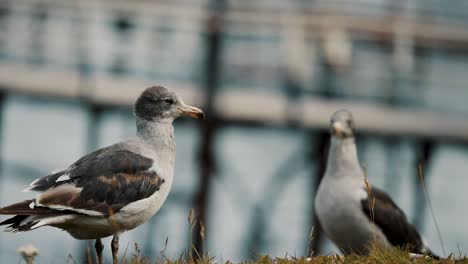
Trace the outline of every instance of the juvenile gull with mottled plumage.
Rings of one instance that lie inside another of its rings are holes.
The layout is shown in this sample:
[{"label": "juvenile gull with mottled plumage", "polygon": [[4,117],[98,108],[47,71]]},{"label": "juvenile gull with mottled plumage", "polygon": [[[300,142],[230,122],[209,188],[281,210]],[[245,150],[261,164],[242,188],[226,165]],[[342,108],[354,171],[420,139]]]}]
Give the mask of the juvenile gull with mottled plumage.
[{"label": "juvenile gull with mottled plumage", "polygon": [[325,175],[320,184],[315,200],[315,211],[326,235],[346,254],[356,253],[361,254],[368,254],[370,249],[370,243],[374,241],[384,247],[397,246],[406,248],[413,253],[434,255],[424,243],[416,228],[409,222],[403,212],[386,193],[375,187],[366,184],[363,172],[358,161],[356,145],[354,134],[354,121],[351,113],[345,110],[340,110],[332,115],[330,124],[331,142]]},{"label": "juvenile gull with mottled plumage", "polygon": [[172,121],[182,115],[189,115],[196,118],[204,118],[204,114],[200,109],[187,105],[172,91],[159,85],[145,90],[136,101],[134,110],[136,118],[137,136],[90,153],[81,158],[66,169],[35,180],[27,190],[40,192],[35,198],[0,208],[0,214],[16,215],[0,223],[0,225],[8,225],[7,230],[13,232],[29,231],[44,226],[51,226],[63,229],[78,239],[96,239],[96,247],[99,263],[103,263],[102,252],[103,246],[100,239],[109,236],[113,236],[112,244],[113,262],[117,264],[118,238],[121,233],[141,225],[158,211],[166,199],[172,185],[175,156],[175,142]]}]

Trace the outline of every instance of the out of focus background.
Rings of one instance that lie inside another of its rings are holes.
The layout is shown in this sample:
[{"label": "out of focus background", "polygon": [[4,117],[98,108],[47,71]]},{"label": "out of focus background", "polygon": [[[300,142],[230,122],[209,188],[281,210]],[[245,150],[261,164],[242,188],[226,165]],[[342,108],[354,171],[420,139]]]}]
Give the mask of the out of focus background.
[{"label": "out of focus background", "polygon": [[[121,248],[128,248],[128,257],[137,242],[143,254],[153,259],[161,255],[167,237],[166,257],[177,257],[193,243],[196,250],[207,251],[220,260],[248,260],[260,254],[303,256],[310,253],[325,254],[338,251],[322,234],[313,214],[314,196],[324,170],[328,145],[328,118],[336,109],[347,108],[354,113],[359,133],[358,142],[360,161],[366,164],[369,181],[390,193],[438,254],[444,254],[417,173],[418,163],[424,167],[426,185],[441,231],[446,253],[466,253],[468,248],[467,177],[468,163],[468,2],[461,0],[447,2],[434,0],[296,0],[292,1],[270,0],[123,1],[95,0],[1,0],[0,5],[0,205],[34,196],[21,191],[34,179],[66,166],[88,152],[135,134],[132,103],[144,88],[157,84],[175,89],[188,103],[204,108],[209,118],[204,121],[180,119],[175,122],[177,157],[173,189],[161,211],[148,223],[121,236]],[[88,242],[75,240],[61,230],[42,228],[32,232],[15,235],[0,233],[0,263],[15,263],[20,259],[15,250],[23,244],[34,244],[40,250],[39,263],[63,263],[71,256],[79,263],[83,262]],[[192,207],[206,227],[206,242],[199,239],[197,223],[191,236],[186,216]],[[314,239],[309,242],[309,233],[314,225]],[[106,239],[106,254],[111,253]]]}]

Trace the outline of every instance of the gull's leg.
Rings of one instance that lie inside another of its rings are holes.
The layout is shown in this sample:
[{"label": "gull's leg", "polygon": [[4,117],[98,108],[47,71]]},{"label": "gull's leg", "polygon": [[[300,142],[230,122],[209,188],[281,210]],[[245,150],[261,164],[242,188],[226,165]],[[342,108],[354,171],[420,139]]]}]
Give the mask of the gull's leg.
[{"label": "gull's leg", "polygon": [[119,241],[119,237],[118,235],[114,235],[111,244],[113,260],[113,264],[118,264],[118,253]]},{"label": "gull's leg", "polygon": [[103,254],[102,256],[104,246],[101,241],[101,239],[96,239],[95,246],[97,256],[98,264],[103,264]]}]

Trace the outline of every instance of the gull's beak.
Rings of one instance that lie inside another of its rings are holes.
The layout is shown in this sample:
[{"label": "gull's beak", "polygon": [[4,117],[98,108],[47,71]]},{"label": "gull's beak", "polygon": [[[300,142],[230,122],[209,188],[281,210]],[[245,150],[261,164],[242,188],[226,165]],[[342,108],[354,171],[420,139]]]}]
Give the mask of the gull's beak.
[{"label": "gull's beak", "polygon": [[205,118],[205,114],[204,113],[201,109],[191,106],[184,104],[183,104],[177,108],[183,115],[188,115],[192,117],[200,119],[200,118],[203,119]]},{"label": "gull's beak", "polygon": [[337,122],[333,122],[331,128],[332,126],[332,132],[334,135],[341,136],[344,134],[344,128],[342,124],[343,123]]}]

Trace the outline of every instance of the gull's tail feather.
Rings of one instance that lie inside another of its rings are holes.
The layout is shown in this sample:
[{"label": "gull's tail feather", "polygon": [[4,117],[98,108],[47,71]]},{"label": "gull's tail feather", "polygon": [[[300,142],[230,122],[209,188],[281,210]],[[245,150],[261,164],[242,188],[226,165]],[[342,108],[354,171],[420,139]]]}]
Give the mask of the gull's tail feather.
[{"label": "gull's tail feather", "polygon": [[40,221],[36,220],[33,220],[34,217],[27,215],[17,215],[4,221],[0,223],[0,225],[9,225],[5,228],[5,232],[17,233],[20,232],[28,231],[33,229],[32,227]]},{"label": "gull's tail feather", "polygon": [[26,220],[31,217],[31,214],[35,214],[34,210],[29,206],[34,200],[27,200],[17,203],[1,208],[0,209],[0,214],[9,215],[16,215],[0,223],[0,225],[9,225],[5,229],[6,232],[10,232],[14,233],[31,230],[31,226],[32,226],[38,222],[33,222]]},{"label": "gull's tail feather", "polygon": [[32,210],[34,209],[30,207],[30,204],[34,202],[34,200],[27,200],[13,204],[0,208],[0,214],[7,215],[25,215],[36,214],[35,210]]},{"label": "gull's tail feather", "polygon": [[33,199],[31,200],[27,200],[13,204],[0,208],[0,214],[7,215],[51,215],[56,214],[59,212],[50,208],[34,206],[35,204],[35,200]]},{"label": "gull's tail feather", "polygon": [[34,203],[34,200],[27,200],[0,208],[0,214],[7,215],[16,215],[1,222],[0,221],[0,226],[4,225],[8,225],[5,229],[6,232],[10,232],[14,233],[28,231],[32,230],[44,225],[48,224],[54,219],[58,216],[68,215],[68,212],[59,211],[48,208],[43,207],[29,206]]},{"label": "gull's tail feather", "polygon": [[21,222],[27,218],[28,217],[30,216],[26,215],[18,215],[13,217],[12,217],[2,222],[0,222],[0,225],[13,225]]}]

